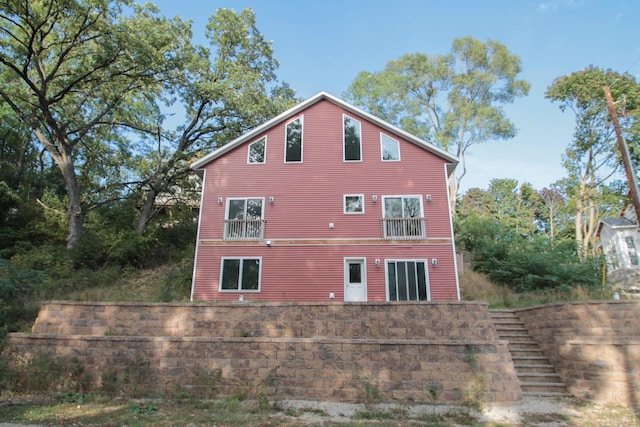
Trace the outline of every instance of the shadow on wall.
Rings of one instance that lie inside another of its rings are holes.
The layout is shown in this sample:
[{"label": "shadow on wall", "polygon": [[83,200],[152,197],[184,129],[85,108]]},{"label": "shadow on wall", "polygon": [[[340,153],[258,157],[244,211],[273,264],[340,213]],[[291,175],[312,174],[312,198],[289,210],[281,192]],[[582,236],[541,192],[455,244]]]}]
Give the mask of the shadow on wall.
[{"label": "shadow on wall", "polygon": [[618,404],[640,410],[640,302],[632,301],[596,301],[590,302],[555,304],[521,310],[517,312],[527,326],[531,335],[536,339],[557,368],[570,393],[576,397],[598,402]]}]

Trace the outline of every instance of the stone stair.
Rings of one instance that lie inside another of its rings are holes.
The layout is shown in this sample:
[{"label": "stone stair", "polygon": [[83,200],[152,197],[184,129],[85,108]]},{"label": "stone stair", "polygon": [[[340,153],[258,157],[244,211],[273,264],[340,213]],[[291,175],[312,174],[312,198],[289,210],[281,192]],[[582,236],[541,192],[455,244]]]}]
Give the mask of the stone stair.
[{"label": "stone stair", "polygon": [[490,310],[490,314],[493,321],[499,339],[509,342],[508,346],[521,387],[522,391],[525,395],[552,396],[564,396],[568,395],[566,386],[556,372],[554,367],[543,353],[538,344],[529,334],[524,324],[513,310]]}]

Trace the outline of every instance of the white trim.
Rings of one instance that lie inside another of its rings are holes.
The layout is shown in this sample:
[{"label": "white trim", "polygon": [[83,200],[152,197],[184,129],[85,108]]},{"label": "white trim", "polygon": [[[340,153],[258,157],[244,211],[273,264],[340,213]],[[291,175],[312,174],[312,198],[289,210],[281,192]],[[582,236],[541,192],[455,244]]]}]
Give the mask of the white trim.
[{"label": "white trim", "polygon": [[[380,145],[381,161],[384,162],[397,162],[401,161],[401,155],[400,144],[399,140],[396,139],[389,136],[382,132],[380,132]],[[386,138],[396,143],[398,155],[398,159],[392,159],[388,160],[384,159],[383,138]]]},{"label": "white trim", "polygon": [[450,153],[403,130],[368,113],[325,92],[321,92],[306,100],[300,103],[270,120],[197,160],[190,165],[191,169],[202,169],[206,164],[228,152],[247,141],[250,140],[274,126],[298,114],[310,106],[322,100],[326,100],[340,107],[349,112],[374,123],[380,127],[393,134],[400,136],[410,142],[442,158],[450,163],[446,166],[447,174],[452,174],[459,159]]},{"label": "white trim", "polygon": [[[343,142],[342,146],[343,150],[343,163],[361,163],[363,160],[363,148],[362,123],[349,115],[342,113]],[[345,136],[346,138],[345,127],[345,118],[349,119],[358,124],[358,128],[359,134],[359,146],[360,160],[346,160],[346,143]]]},{"label": "white trim", "polygon": [[[250,165],[261,165],[266,164],[267,152],[267,135],[264,135],[264,136],[248,144],[247,153],[247,164]],[[264,146],[263,161],[261,162],[252,162],[250,161],[251,157],[251,147],[255,144],[260,142],[264,140]]]},{"label": "white trim", "polygon": [[[298,164],[303,163],[304,153],[304,115],[300,115],[289,121],[286,122],[284,130],[284,164]],[[301,127],[300,146],[300,161],[287,161],[287,127],[292,123],[296,121],[296,120],[300,120]]]},{"label": "white trim", "polygon": [[249,197],[226,197],[226,204],[225,211],[224,220],[228,220],[229,209],[230,205],[230,201],[239,200],[245,200],[245,220],[246,218],[246,201],[253,199],[253,200],[258,199],[262,201],[261,210],[261,215],[260,219],[264,219],[265,211],[265,197],[255,196],[257,197],[253,197],[247,196]]},{"label": "white trim", "polygon": [[362,302],[368,301],[367,273],[367,267],[366,257],[360,257],[357,256],[353,257],[343,257],[343,278],[344,286],[343,295],[343,300],[347,303],[347,286],[349,273],[348,270],[348,262],[354,261],[361,263],[362,267],[361,275],[362,279],[362,283],[364,288],[364,298]]},{"label": "white trim", "polygon": [[190,297],[190,301],[194,301],[195,288],[196,280],[196,275],[198,260],[198,256],[200,239],[200,235],[202,223],[202,218],[204,203],[204,199],[206,179],[206,171],[205,169],[202,178],[202,182],[200,206],[198,218],[198,225],[195,246],[194,263],[192,275],[192,281]]},{"label": "white trim", "polygon": [[445,171],[445,182],[447,197],[447,208],[449,219],[451,242],[452,242],[453,260],[455,280],[456,284],[457,296],[457,300],[460,301],[461,297],[460,292],[459,275],[457,263],[457,253],[455,241],[452,212],[451,211],[451,204],[448,178],[447,171],[447,165],[444,165]]},{"label": "white trim", "polygon": [[[348,215],[360,215],[365,214],[365,203],[364,194],[343,194],[343,214]],[[347,207],[346,198],[349,197],[359,197],[361,200],[362,211],[358,212],[351,212],[347,211]]]},{"label": "white trim", "polygon": [[[390,301],[389,286],[389,281],[388,266],[390,262],[396,263],[399,262],[420,262],[424,263],[426,285],[427,295],[427,301],[431,301],[430,285],[429,268],[429,259],[415,259],[411,258],[407,259],[399,258],[390,258],[384,260],[385,270],[385,284],[386,302],[402,302],[400,301]],[[397,278],[397,268],[396,270],[396,280]],[[406,301],[414,301],[408,299]],[[419,299],[415,301],[420,301]]]},{"label": "white trim", "polygon": [[[420,205],[420,217],[424,219],[424,209],[423,196],[419,195],[404,194],[404,195],[381,195],[382,201],[381,205],[382,211],[382,218],[386,218],[385,213],[385,203],[387,198],[415,198],[419,199]],[[404,215],[404,203],[402,206],[403,213]]]},{"label": "white trim", "polygon": [[[263,261],[261,256],[229,256],[227,257],[223,256],[220,260],[220,272],[218,292],[223,293],[261,293],[261,281]],[[224,268],[224,260],[241,260],[241,267],[245,260],[259,260],[258,283],[258,290],[253,290],[239,289],[241,284],[242,268],[239,272],[239,276],[238,289],[222,289],[222,283]]]}]

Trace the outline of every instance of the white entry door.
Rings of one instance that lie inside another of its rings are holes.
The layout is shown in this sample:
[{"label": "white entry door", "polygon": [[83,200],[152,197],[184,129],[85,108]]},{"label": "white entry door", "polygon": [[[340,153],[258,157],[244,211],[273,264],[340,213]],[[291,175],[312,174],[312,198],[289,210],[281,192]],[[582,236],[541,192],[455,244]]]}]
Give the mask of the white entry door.
[{"label": "white entry door", "polygon": [[345,281],[345,301],[367,301],[366,286],[365,258],[345,258],[345,267],[344,271]]}]

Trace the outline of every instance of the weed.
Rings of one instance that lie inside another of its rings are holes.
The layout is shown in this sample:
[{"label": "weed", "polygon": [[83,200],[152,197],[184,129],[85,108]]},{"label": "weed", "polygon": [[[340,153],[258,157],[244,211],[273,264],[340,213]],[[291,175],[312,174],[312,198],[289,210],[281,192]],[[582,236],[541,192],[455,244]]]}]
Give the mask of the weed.
[{"label": "weed", "polygon": [[465,346],[464,361],[471,367],[472,371],[476,372],[478,365],[477,356],[480,350],[478,346],[474,344],[466,344]]},{"label": "weed", "polygon": [[357,385],[361,392],[363,401],[367,406],[378,403],[383,400],[380,391],[379,384],[377,380],[377,375],[373,373],[366,377],[362,377],[357,373],[353,375],[358,384]]},{"label": "weed", "polygon": [[58,396],[58,400],[62,403],[72,403],[82,405],[86,402],[88,396],[83,393],[73,392],[64,392]]},{"label": "weed", "polygon": [[128,364],[124,370],[122,384],[124,394],[132,397],[143,395],[149,391],[148,386],[150,370],[150,361],[140,358],[136,358]]},{"label": "weed", "polygon": [[360,411],[356,412],[353,416],[354,419],[367,420],[385,420],[394,419],[394,414],[388,411],[376,410],[368,410],[366,411]]},{"label": "weed", "polygon": [[140,403],[142,404],[135,405],[130,408],[130,412],[137,415],[148,415],[153,414],[158,411],[158,407],[155,405],[147,403]]},{"label": "weed", "polygon": [[208,399],[212,399],[218,396],[222,375],[222,369],[214,369],[212,370],[203,370],[197,375],[194,386],[199,397]]}]

